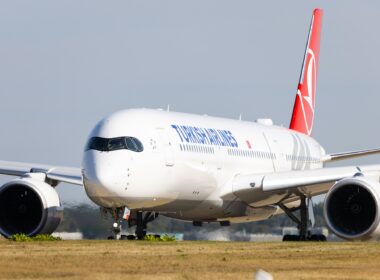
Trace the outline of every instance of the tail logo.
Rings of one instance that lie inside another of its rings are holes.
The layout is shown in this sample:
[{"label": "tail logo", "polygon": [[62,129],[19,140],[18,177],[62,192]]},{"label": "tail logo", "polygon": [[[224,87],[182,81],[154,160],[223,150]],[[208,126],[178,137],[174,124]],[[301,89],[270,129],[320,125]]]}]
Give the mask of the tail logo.
[{"label": "tail logo", "polygon": [[315,56],[312,50],[308,48],[308,54],[306,68],[306,87],[302,84],[300,84],[297,93],[300,101],[303,114],[305,127],[309,136],[312,131],[315,102],[316,82],[316,63]]}]

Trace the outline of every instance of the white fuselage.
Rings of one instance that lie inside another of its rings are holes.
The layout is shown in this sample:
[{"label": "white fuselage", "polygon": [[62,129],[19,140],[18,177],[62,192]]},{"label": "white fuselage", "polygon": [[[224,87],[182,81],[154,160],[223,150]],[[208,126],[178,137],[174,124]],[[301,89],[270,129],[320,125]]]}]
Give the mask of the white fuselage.
[{"label": "white fuselage", "polygon": [[106,207],[117,207],[126,206],[131,209],[158,211],[172,217],[183,219],[208,221],[221,220],[241,221],[262,219],[273,214],[275,209],[272,205],[282,199],[285,195],[260,194],[260,199],[265,202],[261,208],[252,208],[233,195],[224,196],[223,193],[231,193],[234,177],[238,175],[251,174],[264,174],[294,170],[316,169],[322,167],[322,158],[325,154],[323,148],[312,138],[288,129],[267,124],[188,114],[145,109],[132,109],[115,113],[102,120],[91,132],[90,137],[112,138],[130,136],[140,140],[144,148],[141,153],[125,149],[110,151],[101,151],[92,149],[85,151],[83,163],[83,179],[87,195],[97,204]]}]

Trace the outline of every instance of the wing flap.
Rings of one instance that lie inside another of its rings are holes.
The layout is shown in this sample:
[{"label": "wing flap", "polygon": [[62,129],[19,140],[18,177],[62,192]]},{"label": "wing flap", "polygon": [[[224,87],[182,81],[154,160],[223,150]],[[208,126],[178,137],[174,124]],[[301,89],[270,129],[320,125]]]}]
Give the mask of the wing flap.
[{"label": "wing flap", "polygon": [[238,175],[234,179],[232,185],[232,191],[238,198],[251,205],[256,207],[273,204],[277,203],[284,200],[291,201],[301,193],[310,196],[316,196],[328,192],[335,182],[347,177],[352,177],[358,175],[362,175],[377,181],[380,179],[380,165],[370,165],[358,167],[356,166],[344,167],[336,167],[311,170],[293,171],[265,174]]},{"label": "wing flap", "polygon": [[360,170],[353,166],[349,167],[331,168],[326,168],[314,170],[296,171],[278,173],[274,173],[267,176],[265,176],[262,187],[263,191],[275,191],[279,190],[299,187],[310,186],[318,184],[323,184],[336,181],[346,177],[351,177],[360,172]]}]

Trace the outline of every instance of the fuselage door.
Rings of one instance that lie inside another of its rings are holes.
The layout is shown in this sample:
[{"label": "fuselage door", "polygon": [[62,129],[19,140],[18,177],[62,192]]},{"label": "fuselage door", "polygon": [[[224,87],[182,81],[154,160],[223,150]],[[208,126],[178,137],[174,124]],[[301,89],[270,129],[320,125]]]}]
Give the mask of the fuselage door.
[{"label": "fuselage door", "polygon": [[280,145],[280,136],[275,133],[271,132],[264,132],[263,135],[270,151],[274,169],[275,172],[283,171],[287,170],[287,167],[285,163],[284,156],[283,152]]},{"label": "fuselage door", "polygon": [[166,166],[174,166],[174,158],[173,154],[172,145],[171,141],[167,132],[164,128],[157,128],[158,137],[160,150],[161,150],[164,156]]}]

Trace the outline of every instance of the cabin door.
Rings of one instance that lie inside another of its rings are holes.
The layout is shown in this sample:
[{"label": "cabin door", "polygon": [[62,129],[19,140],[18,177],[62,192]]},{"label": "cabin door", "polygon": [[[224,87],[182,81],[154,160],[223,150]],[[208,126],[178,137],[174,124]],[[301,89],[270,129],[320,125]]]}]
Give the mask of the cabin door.
[{"label": "cabin door", "polygon": [[174,162],[173,149],[171,141],[167,132],[164,128],[157,128],[159,143],[160,150],[161,150],[164,156],[165,164],[167,166],[174,166]]},{"label": "cabin door", "polygon": [[275,172],[286,171],[287,169],[285,158],[284,159],[285,156],[282,150],[280,145],[281,141],[280,136],[282,135],[277,135],[276,133],[270,132],[264,132],[263,135],[271,153],[271,158],[273,165],[274,170]]}]

